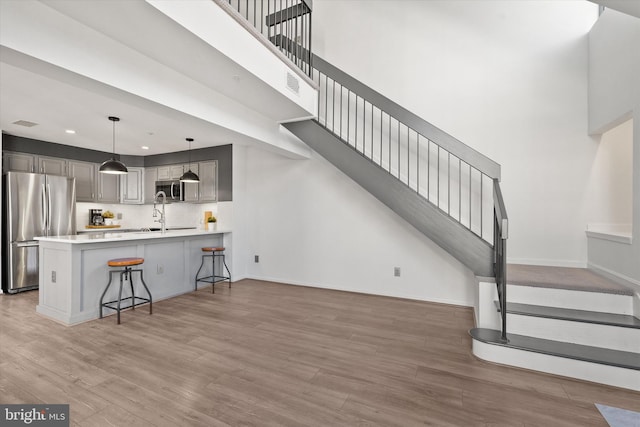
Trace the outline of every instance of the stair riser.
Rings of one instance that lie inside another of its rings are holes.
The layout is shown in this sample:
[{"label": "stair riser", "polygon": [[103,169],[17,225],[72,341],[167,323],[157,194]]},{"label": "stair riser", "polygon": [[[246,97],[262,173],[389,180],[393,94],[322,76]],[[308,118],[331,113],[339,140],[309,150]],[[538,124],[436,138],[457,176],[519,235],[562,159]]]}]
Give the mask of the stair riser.
[{"label": "stair riser", "polygon": [[633,390],[640,391],[640,371],[628,369],[554,356],[485,343],[473,339],[473,354],[481,359],[497,363],[559,375]]},{"label": "stair riser", "polygon": [[633,296],[569,290],[510,285],[507,289],[507,298],[508,302],[520,303],[545,306],[616,314],[633,315]]},{"label": "stair riser", "polygon": [[585,345],[623,351],[640,353],[640,329],[613,326],[538,317],[513,314],[508,314],[507,323],[509,333],[539,338]]}]

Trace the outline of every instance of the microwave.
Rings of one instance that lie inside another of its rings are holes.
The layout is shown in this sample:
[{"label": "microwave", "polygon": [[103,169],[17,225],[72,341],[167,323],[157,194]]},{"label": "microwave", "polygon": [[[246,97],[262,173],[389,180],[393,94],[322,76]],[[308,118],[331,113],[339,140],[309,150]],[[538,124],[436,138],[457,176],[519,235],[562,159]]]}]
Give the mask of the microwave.
[{"label": "microwave", "polygon": [[184,201],[184,184],[178,180],[170,180],[166,181],[156,181],[155,186],[156,195],[158,191],[163,191],[166,195],[167,201]]}]

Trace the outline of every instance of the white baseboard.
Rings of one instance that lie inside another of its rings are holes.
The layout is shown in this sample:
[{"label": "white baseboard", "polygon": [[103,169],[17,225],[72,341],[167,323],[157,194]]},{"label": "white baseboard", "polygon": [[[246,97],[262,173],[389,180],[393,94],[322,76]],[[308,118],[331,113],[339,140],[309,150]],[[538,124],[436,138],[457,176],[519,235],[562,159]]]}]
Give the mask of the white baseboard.
[{"label": "white baseboard", "polygon": [[619,273],[597,264],[589,262],[587,267],[598,273],[630,289],[636,293],[640,293],[640,281],[632,278],[623,274]]},{"label": "white baseboard", "polygon": [[587,261],[569,260],[546,259],[526,258],[508,258],[508,264],[517,264],[539,266],[563,267],[576,268],[587,268]]},{"label": "white baseboard", "polygon": [[474,301],[463,301],[451,299],[431,298],[427,299],[411,295],[399,293],[387,292],[383,292],[375,293],[362,290],[351,289],[337,286],[317,283],[293,281],[287,279],[265,276],[252,276],[247,278],[256,280],[260,280],[285,284],[290,285],[309,287],[332,290],[357,293],[370,295],[374,295],[390,297],[445,304],[466,307],[474,307]]}]

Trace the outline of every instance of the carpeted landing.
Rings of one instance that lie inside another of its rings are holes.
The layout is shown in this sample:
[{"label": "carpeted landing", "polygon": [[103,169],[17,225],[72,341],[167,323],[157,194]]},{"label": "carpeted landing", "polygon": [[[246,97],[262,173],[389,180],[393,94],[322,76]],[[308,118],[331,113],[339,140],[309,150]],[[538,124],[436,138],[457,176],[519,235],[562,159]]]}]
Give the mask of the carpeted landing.
[{"label": "carpeted landing", "polygon": [[598,292],[625,295],[631,295],[634,293],[630,289],[588,269],[576,268],[523,265],[519,264],[508,264],[507,269],[507,282],[512,285],[531,286],[535,287],[552,288],[593,292]]}]

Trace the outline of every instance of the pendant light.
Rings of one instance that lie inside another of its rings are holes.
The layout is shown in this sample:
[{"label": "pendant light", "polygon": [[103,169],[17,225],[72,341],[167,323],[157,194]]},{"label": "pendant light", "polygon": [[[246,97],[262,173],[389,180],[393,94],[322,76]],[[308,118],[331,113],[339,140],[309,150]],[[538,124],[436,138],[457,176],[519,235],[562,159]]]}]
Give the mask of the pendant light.
[{"label": "pendant light", "polygon": [[183,182],[196,183],[200,181],[198,175],[191,171],[190,166],[191,168],[191,143],[193,140],[193,138],[185,138],[187,139],[185,140],[189,142],[189,170],[183,174],[180,178],[180,181]]},{"label": "pendant light", "polygon": [[108,119],[113,122],[113,155],[111,159],[106,161],[102,163],[99,169],[99,173],[114,174],[127,174],[128,172],[126,166],[115,158],[115,123],[121,120],[117,117],[110,116]]}]

